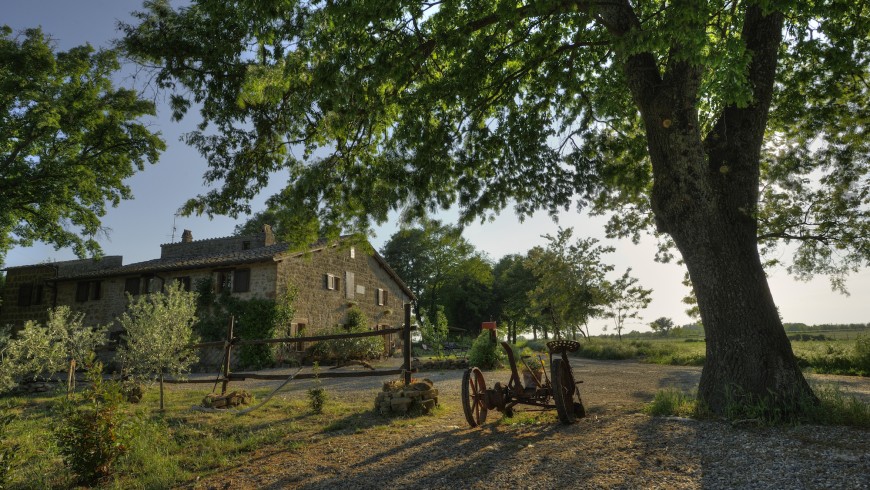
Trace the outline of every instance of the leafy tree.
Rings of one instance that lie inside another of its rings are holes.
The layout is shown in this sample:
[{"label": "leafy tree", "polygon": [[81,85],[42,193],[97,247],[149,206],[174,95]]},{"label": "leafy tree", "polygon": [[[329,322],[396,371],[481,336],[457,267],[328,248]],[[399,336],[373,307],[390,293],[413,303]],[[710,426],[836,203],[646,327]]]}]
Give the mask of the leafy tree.
[{"label": "leafy tree", "polygon": [[443,294],[445,287],[464,262],[473,256],[474,247],[463,238],[458,227],[442,224],[439,220],[420,219],[420,228],[404,228],[393,234],[384,246],[382,253],[385,259],[397,273],[418,296],[416,312],[419,321],[424,315],[433,318],[436,314],[438,305],[444,305]]},{"label": "leafy tree", "polygon": [[559,230],[556,236],[545,235],[548,242],[546,248],[537,247],[528,253],[527,266],[536,277],[536,287],[529,292],[529,298],[540,323],[551,325],[557,339],[571,331],[575,340],[577,329],[583,332],[582,327],[587,324],[589,318],[601,315],[603,305],[607,299],[605,288],[605,275],[614,267],[601,263],[601,255],[612,252],[613,248],[599,245],[597,240],[591,238],[578,239],[576,243],[571,242],[573,230],[569,228]]},{"label": "leafy tree", "polygon": [[639,318],[641,310],[646,308],[651,301],[652,289],[645,289],[638,285],[638,279],[630,276],[630,267],[620,278],[607,285],[607,308],[603,316],[614,320],[614,327],[619,339],[622,340],[621,334],[626,320],[630,319]]},{"label": "leafy tree", "polygon": [[432,320],[425,318],[420,326],[420,330],[423,343],[432,348],[436,355],[440,357],[443,353],[444,343],[447,339],[448,335],[448,323],[447,318],[444,313],[443,307],[439,307],[436,312],[435,316]]},{"label": "leafy tree", "polygon": [[493,282],[492,266],[486,258],[480,254],[476,253],[460,263],[450,272],[440,295],[440,303],[444,309],[450,326],[464,330],[468,334],[474,335],[479,331],[481,322],[494,318],[492,288]]},{"label": "leafy tree", "polygon": [[200,0],[174,11],[165,0],[155,0],[137,17],[139,25],[125,27],[124,47],[133,56],[156,67],[156,83],[175,90],[174,107],[179,118],[198,101],[202,127],[187,138],[210,163],[206,179],[223,185],[187,203],[189,212],[238,214],[277,169],[288,168],[291,182],[276,198],[304,220],[321,223],[335,235],[343,228],[363,231],[398,209],[410,217],[456,204],[465,223],[512,204],[523,217],[539,209],[554,213],[570,205],[590,205],[594,213],[614,212],[607,231],[613,236],[637,238],[652,227],[677,248],[691,276],[707,336],[707,359],[699,386],[700,399],[721,414],[735,386],[750,399],[770,398],[774,408],[794,407],[812,395],[793,354],[772,299],[759,252],[785,240],[799,246],[791,269],[801,277],[824,271],[839,275],[868,263],[869,141],[865,133],[870,42],[870,4],[841,0],[755,2],[714,1],[580,2],[419,2],[403,0],[376,2],[254,2],[227,8],[224,2]]},{"label": "leafy tree", "polygon": [[55,52],[53,42],[38,29],[29,29],[15,37],[8,26],[0,27],[0,175],[0,263],[8,250],[15,245],[28,246],[37,240],[52,244],[57,248],[70,247],[80,256],[90,253],[97,254],[101,251],[94,237],[101,229],[100,219],[105,213],[106,202],[116,207],[121,200],[133,198],[130,189],[123,181],[144,167],[145,162],[154,163],[165,146],[159,136],[137,121],[142,116],[155,114],[154,103],[139,98],[135,90],[113,88],[111,78],[120,67],[114,50],[95,50],[87,44],[64,52]]},{"label": "leafy tree", "polygon": [[198,359],[198,352],[188,347],[198,341],[192,327],[196,321],[196,293],[184,291],[182,284],[177,282],[168,287],[165,292],[142,295],[132,300],[127,311],[118,319],[125,332],[124,341],[118,350],[118,356],[125,371],[133,375],[160,380],[160,410],[164,408],[163,380],[165,375],[183,376]]},{"label": "leafy tree", "polygon": [[[536,287],[537,281],[533,273],[527,266],[525,257],[518,255],[506,255],[494,265],[493,274],[494,279],[493,290],[495,317],[499,323],[507,326],[507,334],[509,342],[516,344],[518,334],[524,331],[530,326],[534,325],[534,317],[533,310],[528,294]],[[536,339],[537,330],[532,329]]]},{"label": "leafy tree", "polygon": [[73,373],[78,365],[83,365],[95,357],[95,350],[107,342],[107,327],[91,328],[84,326],[84,314],[72,311],[68,306],[60,306],[49,310],[46,326],[29,320],[14,339],[8,341],[0,368],[0,378],[6,378],[5,383],[0,379],[0,385],[5,384],[7,388],[13,386],[12,379],[20,377],[30,377],[37,378],[68,370],[70,373],[69,392],[75,387]]},{"label": "leafy tree", "polygon": [[651,328],[654,332],[658,332],[666,336],[669,334],[670,330],[674,327],[674,323],[672,319],[665,317],[660,317],[649,324]]}]

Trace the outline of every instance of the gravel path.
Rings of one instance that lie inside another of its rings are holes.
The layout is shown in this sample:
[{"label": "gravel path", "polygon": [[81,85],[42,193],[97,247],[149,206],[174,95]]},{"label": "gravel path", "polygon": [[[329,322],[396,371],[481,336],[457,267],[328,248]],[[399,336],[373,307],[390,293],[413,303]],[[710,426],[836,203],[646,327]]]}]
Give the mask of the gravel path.
[{"label": "gravel path", "polygon": [[[569,427],[553,422],[508,425],[496,422],[501,414],[492,411],[484,428],[470,429],[465,423],[460,404],[461,371],[419,373],[435,383],[443,409],[433,416],[391,421],[385,418],[381,424],[329,432],[299,435],[304,444],[298,447],[263,447],[222,477],[206,478],[192,486],[199,489],[298,488],[305,489],[338,488],[368,489],[419,488],[525,488],[800,489],[805,488],[870,489],[870,431],[852,428],[811,426],[763,428],[677,418],[653,418],[640,413],[640,408],[661,388],[695,389],[701,368],[651,365],[627,361],[572,360],[587,409],[587,417]],[[372,400],[384,380],[380,378],[355,378],[323,381],[331,397],[347,400]],[[811,382],[838,384],[843,392],[870,401],[870,378],[810,375]],[[300,381],[278,396],[301,397],[310,383]],[[485,373],[488,384],[509,379],[507,371]],[[252,381],[247,387],[266,386]]]}]

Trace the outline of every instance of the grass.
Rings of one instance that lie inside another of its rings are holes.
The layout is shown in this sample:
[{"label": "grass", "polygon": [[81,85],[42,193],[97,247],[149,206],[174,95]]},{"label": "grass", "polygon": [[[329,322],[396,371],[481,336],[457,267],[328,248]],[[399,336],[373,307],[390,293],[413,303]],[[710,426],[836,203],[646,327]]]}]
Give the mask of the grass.
[{"label": "grass", "polygon": [[[575,355],[584,358],[606,360],[622,360],[631,359],[654,364],[689,366],[703,366],[706,356],[706,345],[702,338],[691,338],[625,339],[621,341],[615,339],[594,337],[580,342],[581,348]],[[829,338],[823,341],[810,341],[792,340],[792,348],[801,367],[822,374],[870,376],[870,337],[860,336],[856,338]],[[539,352],[546,352],[545,340],[522,340],[516,345],[521,349],[529,349]]]},{"label": "grass", "polygon": [[[314,413],[304,395],[295,399],[287,399],[277,396],[261,408],[242,416],[226,413],[210,413],[190,410],[199,403],[206,392],[173,385],[167,392],[167,410],[158,412],[158,388],[148,389],[142,403],[125,407],[137,416],[136,436],[127,452],[118,462],[110,481],[104,482],[100,488],[117,489],[135,488],[156,489],[181,485],[236,465],[240,459],[264,446],[278,446],[291,451],[303,450],[311,435],[344,431],[353,432],[381,426],[406,423],[401,418],[386,419],[373,412],[371,403],[362,400],[350,403],[329,399],[320,413]],[[11,473],[7,488],[75,488],[75,476],[65,467],[54,441],[52,429],[58,422],[55,416],[55,407],[62,394],[43,396],[8,397],[0,401],[15,418],[8,427],[2,444],[18,444],[18,459]],[[267,390],[254,390],[255,398],[266,396]]]},{"label": "grass", "polygon": [[[854,396],[844,395],[836,385],[819,384],[812,387],[819,403],[809,400],[799,400],[796,406],[786,413],[781,410],[769,398],[759,399],[748,398],[735,393],[731,394],[724,413],[725,419],[753,422],[762,426],[789,424],[837,425],[870,428],[870,405]],[[700,418],[708,418],[712,416],[695,395],[672,388],[656,392],[654,400],[644,407],[644,412],[653,416],[674,416]]]}]

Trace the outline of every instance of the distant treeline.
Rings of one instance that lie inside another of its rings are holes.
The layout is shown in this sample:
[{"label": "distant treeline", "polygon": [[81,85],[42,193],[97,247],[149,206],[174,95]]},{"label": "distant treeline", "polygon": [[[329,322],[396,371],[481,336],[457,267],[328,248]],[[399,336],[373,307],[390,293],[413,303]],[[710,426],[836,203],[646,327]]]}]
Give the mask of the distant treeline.
[{"label": "distant treeline", "polygon": [[826,332],[859,331],[870,330],[870,323],[864,324],[860,323],[850,324],[830,324],[812,325],[812,326],[801,323],[785,323],[784,325],[785,331],[789,333],[794,332],[805,332],[809,331],[816,332]]}]

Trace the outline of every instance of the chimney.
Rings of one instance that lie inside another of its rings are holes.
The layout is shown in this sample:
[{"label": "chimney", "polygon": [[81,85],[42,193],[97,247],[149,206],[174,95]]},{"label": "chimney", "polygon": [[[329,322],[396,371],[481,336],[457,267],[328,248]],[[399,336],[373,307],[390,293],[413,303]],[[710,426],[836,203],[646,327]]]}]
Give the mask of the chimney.
[{"label": "chimney", "polygon": [[265,224],[263,228],[264,238],[264,245],[266,246],[275,245],[275,238],[270,225]]},{"label": "chimney", "polygon": [[192,234],[193,233],[189,230],[185,229],[183,232],[181,239],[182,243],[189,243],[193,241]]}]

